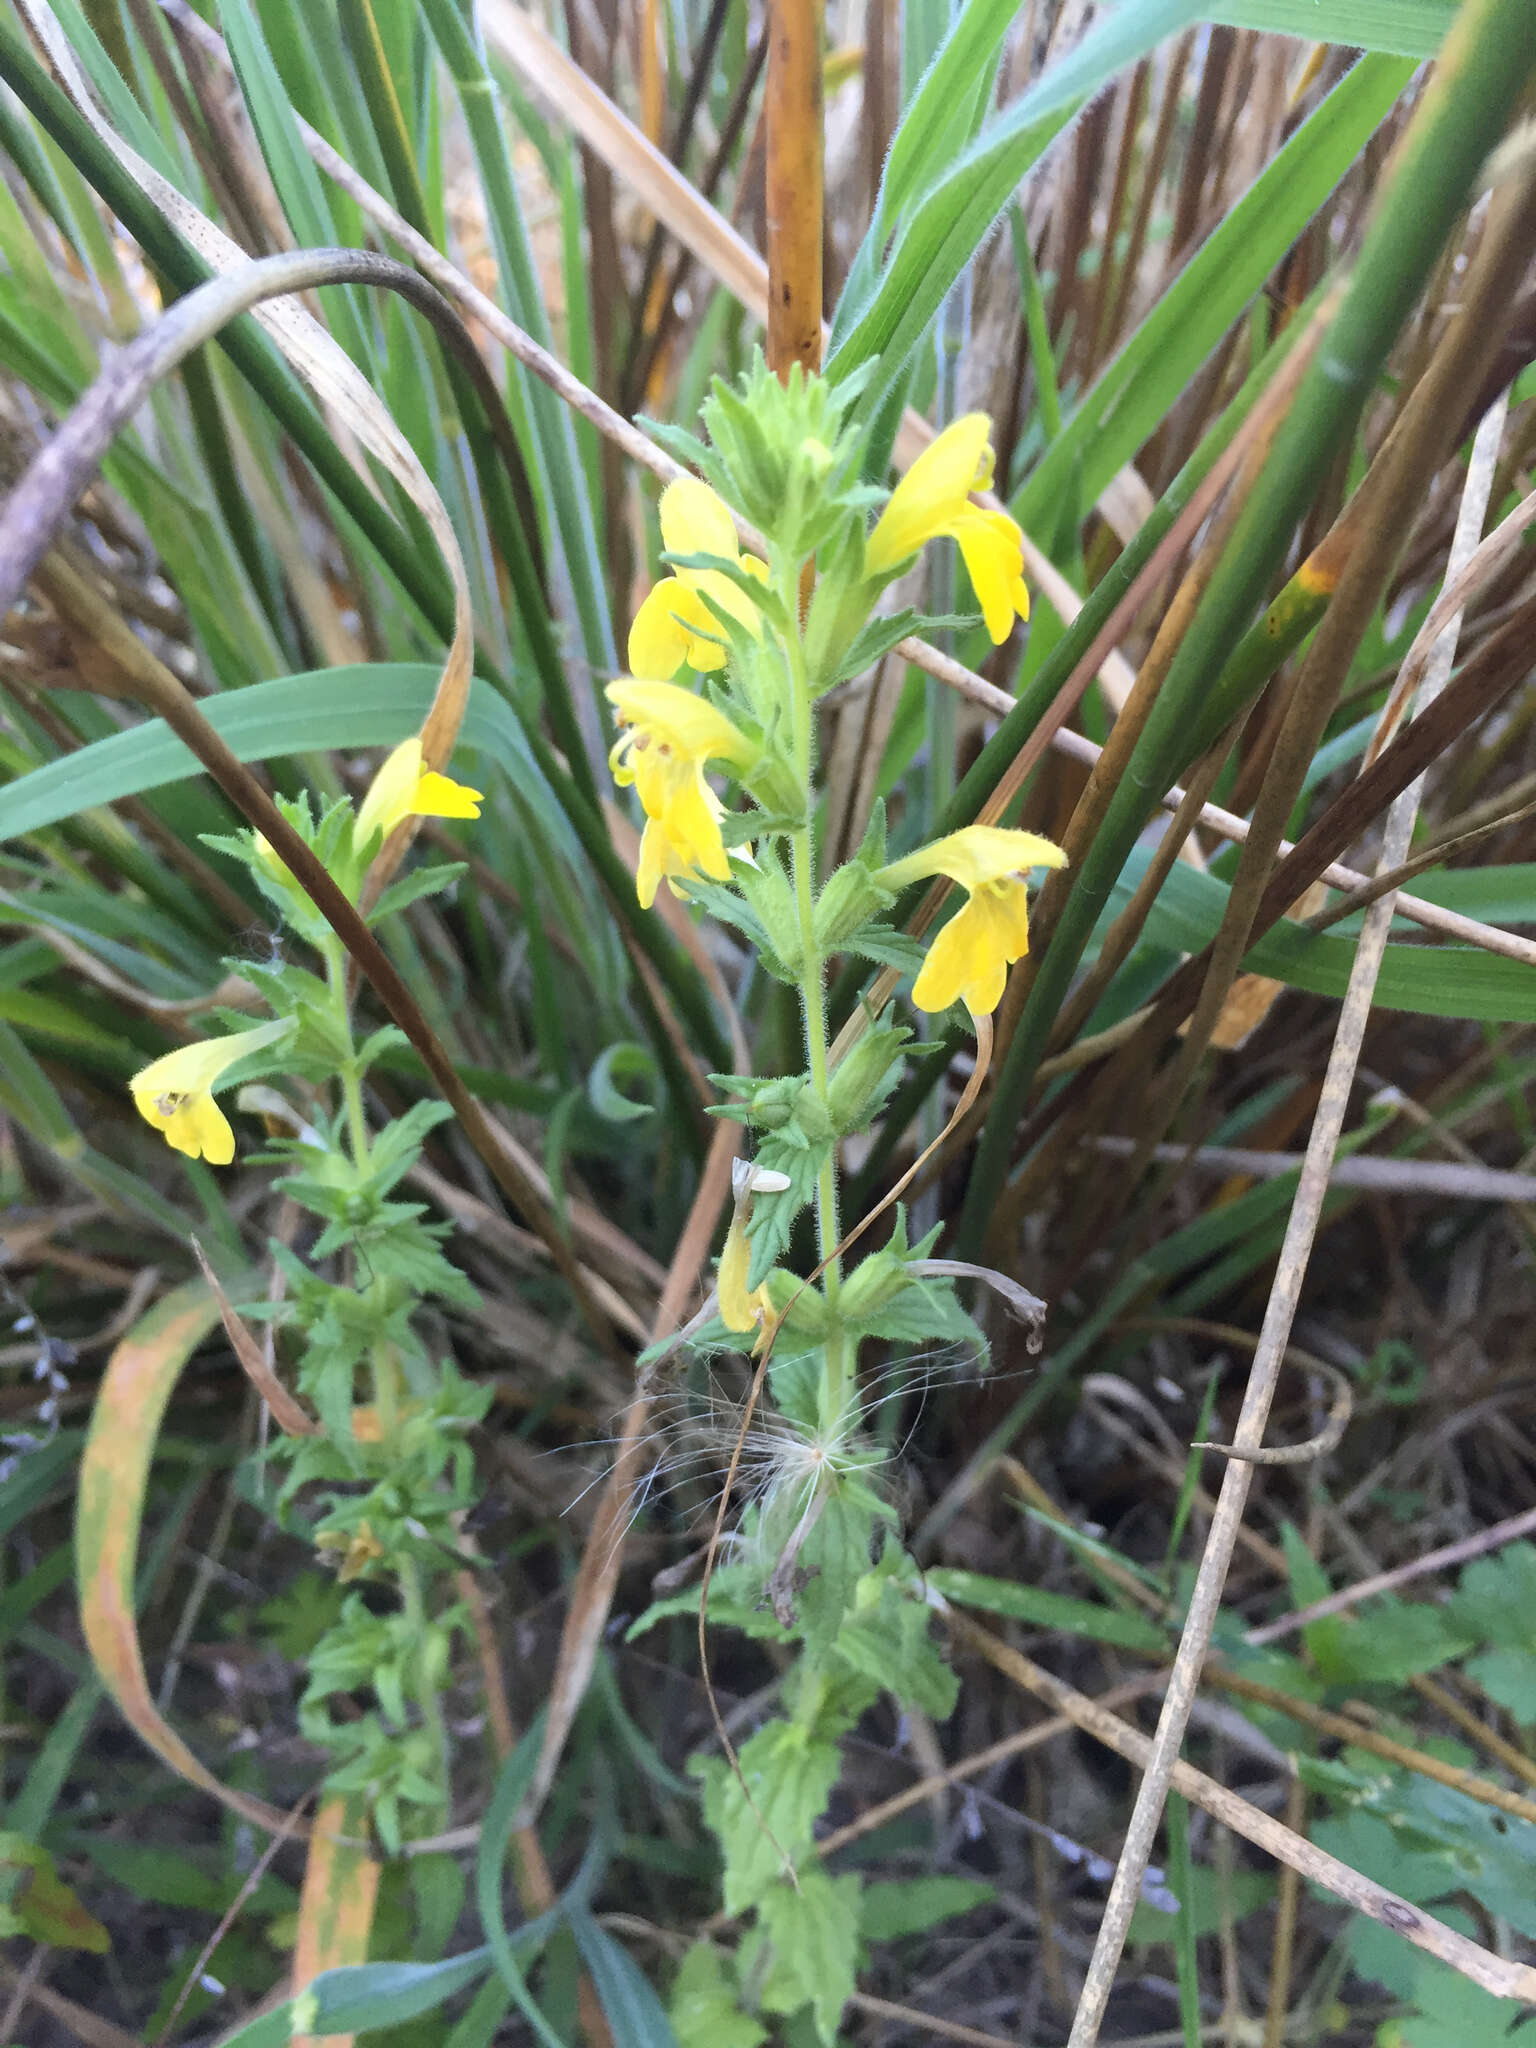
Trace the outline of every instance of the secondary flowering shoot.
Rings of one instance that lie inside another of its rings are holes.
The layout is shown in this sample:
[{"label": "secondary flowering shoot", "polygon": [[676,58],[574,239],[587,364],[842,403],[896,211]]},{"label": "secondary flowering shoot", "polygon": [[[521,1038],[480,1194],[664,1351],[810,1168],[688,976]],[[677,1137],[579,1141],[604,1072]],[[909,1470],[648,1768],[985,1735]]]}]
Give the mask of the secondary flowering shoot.
[{"label": "secondary flowering shoot", "polygon": [[458,783],[442,773],[424,767],[421,739],[414,734],[393,750],[378,771],[357,813],[354,842],[360,853],[378,832],[386,837],[408,816],[426,816],[477,819],[483,793]]},{"label": "secondary flowering shoot", "polygon": [[[628,639],[628,664],[636,678],[671,679],[685,662],[700,671],[719,670],[727,661],[726,629],[706,598],[756,636],[761,627],[757,608],[738,584],[722,571],[679,568],[655,584],[636,613]],[[664,545],[671,556],[709,555],[722,558],[761,580],[766,577],[766,565],[740,552],[731,513],[717,493],[697,478],[681,476],[661,494],[658,511]]]},{"label": "secondary flowering shoot", "polygon": [[946,536],[957,541],[993,643],[1000,644],[1009,636],[1015,614],[1022,620],[1029,617],[1029,599],[1023,576],[1022,536],[1018,525],[1004,512],[972,505],[970,494],[992,488],[994,455],[989,439],[990,423],[986,415],[974,412],[957,420],[925,449],[900,481],[866,542],[865,567],[871,577],[888,577],[898,571],[930,540]]},{"label": "secondary flowering shoot", "polygon": [[726,882],[732,875],[719,824],[725,809],[704,778],[706,762],[725,761],[740,771],[751,766],[759,750],[729,719],[705,699],[672,683],[624,678],[606,687],[622,732],[610,753],[610,767],[617,784],[636,786],[646,818],[636,885],[641,906],[650,907],[662,877],[673,879],[695,872]]},{"label": "secondary flowering shoot", "polygon": [[290,1019],[275,1019],[253,1029],[183,1047],[161,1057],[132,1077],[130,1088],[137,1111],[164,1136],[172,1149],[194,1159],[201,1157],[216,1165],[228,1165],[234,1158],[234,1133],[212,1095],[227,1070],[291,1030]]},{"label": "secondary flowering shoot", "polygon": [[1027,894],[1022,871],[1035,866],[1064,867],[1067,856],[1052,842],[1031,832],[973,825],[949,835],[886,867],[879,878],[888,888],[901,889],[914,880],[941,874],[965,887],[969,898],[933,940],[911,993],[916,1007],[934,1013],[961,999],[974,1016],[990,1015],[1002,997],[1009,965],[1026,954],[1029,946]]}]

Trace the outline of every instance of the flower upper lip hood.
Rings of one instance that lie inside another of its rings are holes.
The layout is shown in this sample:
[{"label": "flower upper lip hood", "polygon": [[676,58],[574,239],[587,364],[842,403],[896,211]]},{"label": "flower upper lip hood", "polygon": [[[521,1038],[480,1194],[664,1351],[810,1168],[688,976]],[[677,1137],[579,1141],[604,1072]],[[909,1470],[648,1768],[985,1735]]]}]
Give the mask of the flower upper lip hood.
[{"label": "flower upper lip hood", "polygon": [[[706,599],[755,635],[760,630],[757,609],[735,581],[720,571],[679,568],[655,584],[634,616],[628,639],[628,664],[637,678],[669,680],[685,662],[703,672],[724,667],[727,657],[721,621]],[[658,506],[664,548],[673,556],[712,555],[733,563],[752,576],[766,577],[766,565],[741,553],[730,509],[711,487],[695,477],[683,476],[666,486]]]},{"label": "flower upper lip hood", "polygon": [[398,745],[386,759],[375,776],[356,815],[354,843],[359,850],[365,848],[376,831],[387,837],[406,817],[418,815],[477,819],[483,793],[458,783],[437,771],[424,768],[420,735],[413,735]]},{"label": "flower upper lip hood", "polygon": [[957,541],[980,603],[990,637],[997,645],[1007,638],[1014,616],[1029,618],[1029,597],[1023,577],[1022,536],[1019,528],[1006,512],[972,505],[971,493],[991,490],[994,461],[987,415],[972,412],[955,421],[920,454],[900,481],[865,544],[865,567],[870,576],[886,577],[894,573],[930,540],[948,535]]},{"label": "flower upper lip hood", "polygon": [[969,890],[1013,876],[1035,866],[1066,867],[1068,857],[1058,845],[1040,835],[1012,828],[972,825],[947,835],[884,867],[880,877],[889,888],[902,889],[915,880],[942,874]]},{"label": "flower upper lip hood", "polygon": [[234,1158],[234,1136],[231,1126],[211,1094],[228,1068],[291,1031],[291,1019],[278,1018],[247,1031],[178,1048],[136,1073],[129,1084],[136,1108],[162,1134],[173,1149],[192,1158],[206,1157],[213,1165],[228,1165]]},{"label": "flower upper lip hood", "polygon": [[1029,950],[1027,891],[1019,871],[1034,866],[1065,867],[1066,855],[1052,842],[1036,834],[1007,828],[971,826],[946,836],[882,870],[880,880],[893,890],[926,876],[943,874],[969,891],[968,900],[933,940],[913,988],[914,1005],[928,1011],[939,1011],[962,999],[974,1016],[989,1015],[1003,995],[1008,967]]}]

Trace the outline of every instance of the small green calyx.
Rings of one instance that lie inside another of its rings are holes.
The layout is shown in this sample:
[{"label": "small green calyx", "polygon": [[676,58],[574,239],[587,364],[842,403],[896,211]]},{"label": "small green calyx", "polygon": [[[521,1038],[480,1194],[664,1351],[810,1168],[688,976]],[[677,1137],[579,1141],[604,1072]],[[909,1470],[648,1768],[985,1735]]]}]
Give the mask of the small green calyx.
[{"label": "small green calyx", "polygon": [[912,1284],[904,1259],[886,1247],[865,1259],[844,1282],[840,1299],[840,1311],[851,1325],[876,1315]]},{"label": "small green calyx", "polygon": [[[839,1137],[865,1129],[884,1103],[899,1077],[902,1052],[912,1036],[907,1027],[886,1022],[867,1030],[831,1074],[826,1108]],[[884,1015],[887,1021],[893,1013],[889,1008]]]},{"label": "small green calyx", "polygon": [[824,954],[836,950],[871,918],[889,907],[896,899],[860,857],[836,870],[822,890],[815,912],[815,931],[818,948]]},{"label": "small green calyx", "polygon": [[739,880],[741,891],[762,927],[781,979],[797,980],[803,965],[803,953],[795,898],[788,879],[773,849],[764,844],[759,851],[756,869],[742,869]]}]

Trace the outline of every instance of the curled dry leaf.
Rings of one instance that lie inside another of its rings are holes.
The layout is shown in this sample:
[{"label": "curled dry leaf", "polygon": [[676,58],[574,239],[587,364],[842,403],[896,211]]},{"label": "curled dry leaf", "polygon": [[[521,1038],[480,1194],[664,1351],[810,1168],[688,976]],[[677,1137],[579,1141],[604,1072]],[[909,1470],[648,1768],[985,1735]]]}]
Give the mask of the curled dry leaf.
[{"label": "curled dry leaf", "polygon": [[[420,732],[427,766],[443,769],[452,753],[467,702],[473,651],[469,587],[464,560],[442,499],[404,433],[348,355],[295,299],[285,298],[257,305],[252,313],[332,416],[344,445],[365,448],[395,478],[421,512],[448,565],[454,592],[454,634],[433,701]],[[21,0],[21,10],[78,110],[154,204],[217,274],[243,270],[251,261],[247,253],[130,147],[99,111],[68,40],[46,0]]]},{"label": "curled dry leaf", "polygon": [[137,1628],[133,1585],[139,1533],[151,1461],[168,1399],[188,1358],[219,1320],[218,1303],[200,1280],[169,1292],[118,1344],[111,1354],[93,1412],[79,1471],[76,1517],[76,1566],[82,1625],[87,1646],[101,1680],[137,1734],[175,1771],[257,1825],[273,1832],[299,1832],[292,1820],[274,1808],[222,1784],[161,1717],[149,1690]]}]

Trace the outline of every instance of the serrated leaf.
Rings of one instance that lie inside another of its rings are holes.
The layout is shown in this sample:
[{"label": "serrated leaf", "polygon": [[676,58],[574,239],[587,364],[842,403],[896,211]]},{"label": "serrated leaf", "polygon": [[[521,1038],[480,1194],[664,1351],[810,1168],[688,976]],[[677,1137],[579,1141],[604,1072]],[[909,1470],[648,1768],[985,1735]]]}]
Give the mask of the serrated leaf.
[{"label": "serrated leaf", "polygon": [[801,1874],[798,1889],[778,1883],[758,1902],[759,1923],[773,1950],[773,1960],[763,1989],[762,2002],[769,2011],[792,2012],[809,2003],[819,2035],[831,2047],[844,2006],[856,1987],[859,1934],[859,1878],[851,1874],[834,1878],[818,1868]]},{"label": "serrated leaf", "polygon": [[1368,1603],[1355,1624],[1343,1626],[1330,1652],[1326,1672],[1331,1682],[1346,1684],[1395,1684],[1416,1675],[1435,1670],[1472,1647],[1475,1637],[1459,1628],[1445,1610],[1418,1603],[1385,1599]]},{"label": "serrated leaf", "polygon": [[[812,1530],[799,1550],[792,1598],[798,1631],[809,1654],[818,1658],[831,1647],[852,1604],[859,1579],[868,1571],[876,1521],[872,1499],[863,1488],[851,1482],[828,1494]],[[805,1506],[805,1489],[788,1489],[783,1500],[771,1502],[764,1512],[762,1539],[771,1556],[789,1540]]]},{"label": "serrated leaf", "polygon": [[904,1584],[879,1568],[860,1582],[854,1612],[845,1620],[835,1643],[836,1654],[858,1673],[873,1681],[905,1703],[942,1720],[952,1712],[959,1689],[956,1675],[945,1660],[931,1629],[929,1610],[915,1587]]},{"label": "serrated leaf", "polygon": [[452,862],[417,867],[385,889],[368,915],[368,923],[375,924],[422,898],[447,890],[469,870],[466,862]]},{"label": "serrated leaf", "polygon": [[1536,1545],[1523,1541],[1510,1544],[1498,1554],[1473,1561],[1462,1573],[1457,1590],[1447,1605],[1449,1612],[1478,1639],[1493,1645],[1516,1648],[1536,1648]]},{"label": "serrated leaf", "polygon": [[921,967],[925,954],[923,944],[908,935],[878,921],[871,921],[840,941],[837,950],[851,953],[894,968],[903,974],[914,973]]},{"label": "serrated leaf", "polygon": [[750,1289],[761,1285],[787,1248],[795,1220],[814,1195],[819,1172],[832,1150],[827,1142],[807,1143],[800,1132],[798,1144],[780,1130],[764,1134],[755,1157],[758,1166],[787,1175],[790,1185],[784,1192],[755,1195],[747,1232],[751,1253],[747,1285]]},{"label": "serrated leaf", "polygon": [[782,1877],[784,1855],[797,1860],[812,1848],[814,1824],[823,1812],[842,1765],[836,1744],[815,1739],[802,1725],[774,1720],[758,1731],[739,1751],[740,1781],[721,1758],[703,1760],[705,1820],[721,1843],[724,1860],[723,1901],[727,1913],[738,1914],[756,1904]]},{"label": "serrated leaf", "polygon": [[667,2011],[680,2048],[756,2048],[768,2038],[766,2029],[742,2010],[732,1981],[718,1951],[707,1941],[698,1941],[687,1951],[675,1980]]}]

